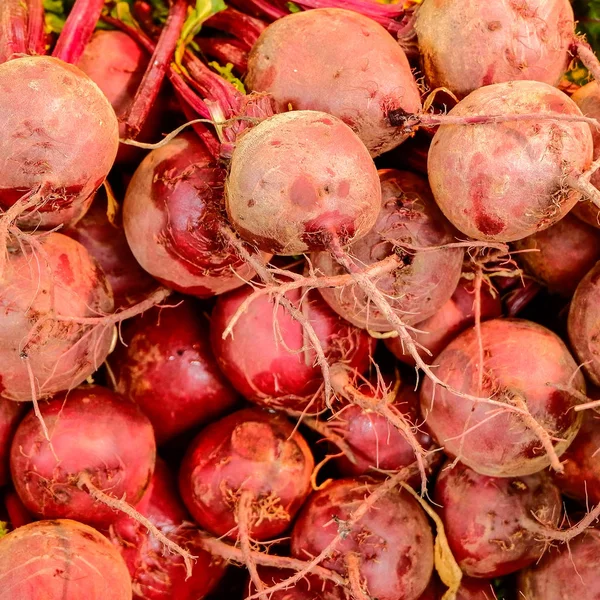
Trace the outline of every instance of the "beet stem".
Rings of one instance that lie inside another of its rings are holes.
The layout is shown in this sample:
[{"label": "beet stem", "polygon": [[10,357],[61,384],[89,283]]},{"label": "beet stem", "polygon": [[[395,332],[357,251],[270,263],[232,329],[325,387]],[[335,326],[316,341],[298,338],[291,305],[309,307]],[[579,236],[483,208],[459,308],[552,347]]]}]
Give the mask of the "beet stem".
[{"label": "beet stem", "polygon": [[0,0],[0,64],[26,52],[25,38],[26,24],[26,12],[21,0]]},{"label": "beet stem", "polygon": [[251,50],[260,35],[266,27],[266,23],[257,18],[245,14],[232,8],[227,8],[226,10],[218,12],[206,21],[206,26],[226,33],[235,38],[242,44],[247,52]]},{"label": "beet stem", "polygon": [[83,53],[86,45],[89,41],[93,33],[104,6],[104,0],[76,0],[61,32],[52,55],[53,56],[71,64],[77,64]]},{"label": "beet stem", "polygon": [[582,39],[576,38],[573,43],[573,48],[579,59],[596,81],[600,82],[600,62],[589,44]]},{"label": "beet stem", "polygon": [[289,11],[285,10],[266,0],[234,0],[230,2],[243,12],[248,12],[255,15],[260,15],[270,21],[274,21],[289,14]]},{"label": "beet stem", "polygon": [[593,203],[596,207],[600,208],[600,190],[590,183],[586,172],[582,175],[577,177],[567,177],[566,182],[565,182],[568,187],[579,192],[583,195],[582,201],[588,200]]},{"label": "beet stem", "polygon": [[43,5],[41,0],[28,0],[28,11],[27,48],[28,53],[34,55],[41,55],[45,54],[46,48],[44,26],[44,12]]},{"label": "beet stem", "polygon": [[169,67],[187,15],[187,0],[176,0],[170,10],[168,17],[146,71],[132,103],[125,116],[124,120],[129,137],[135,138],[139,133],[158,95],[165,76]]},{"label": "beet stem", "polygon": [[252,505],[254,497],[251,491],[245,489],[242,493],[238,503],[237,513],[238,533],[239,541],[245,564],[249,572],[251,580],[258,593],[258,596],[264,600],[268,600],[269,596],[265,593],[265,586],[258,573],[255,560],[253,559],[251,551],[251,542],[250,533],[252,517]]}]

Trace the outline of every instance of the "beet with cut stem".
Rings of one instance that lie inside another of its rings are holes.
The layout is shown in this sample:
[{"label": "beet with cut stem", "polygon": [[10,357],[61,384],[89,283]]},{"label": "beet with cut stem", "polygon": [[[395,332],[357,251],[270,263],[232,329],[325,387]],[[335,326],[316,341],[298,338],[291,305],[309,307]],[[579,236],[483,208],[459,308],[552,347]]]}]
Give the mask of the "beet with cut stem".
[{"label": "beet with cut stem", "polygon": [[209,338],[209,321],[202,313],[202,306],[192,299],[172,301],[178,306],[165,309],[155,308],[125,325],[123,336],[126,345],[119,345],[108,361],[116,379],[116,389],[124,396],[135,402],[149,418],[153,425],[157,443],[161,444],[190,429],[211,422],[231,409],[239,397],[221,372],[211,349]]},{"label": "beet with cut stem", "polygon": [[310,492],[310,478],[314,464],[308,445],[285,417],[255,409],[243,409],[210,425],[200,432],[190,446],[182,464],[179,483],[182,497],[189,511],[200,526],[218,536],[226,536],[234,540],[238,538],[239,506],[242,494],[247,493],[252,495],[250,522],[248,535],[254,540],[265,540],[278,536],[288,529],[292,520]]},{"label": "beet with cut stem", "polygon": [[38,417],[31,411],[20,424],[13,439],[11,453],[11,470],[15,489],[28,510],[42,518],[71,518],[94,525],[104,527],[119,518],[120,514],[100,501],[96,501],[89,492],[90,485],[108,495],[134,505],[141,499],[151,479],[155,462],[155,442],[151,424],[136,406],[110,390],[97,386],[84,386],[58,396],[48,403],[40,406],[41,417],[49,430],[51,445],[47,440]]}]

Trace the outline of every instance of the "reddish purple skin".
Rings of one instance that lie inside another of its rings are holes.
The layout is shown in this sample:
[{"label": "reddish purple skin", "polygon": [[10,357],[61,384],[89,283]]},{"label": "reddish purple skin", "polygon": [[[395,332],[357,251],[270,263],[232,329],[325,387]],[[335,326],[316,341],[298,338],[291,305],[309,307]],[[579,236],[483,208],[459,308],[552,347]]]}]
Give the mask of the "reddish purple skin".
[{"label": "reddish purple skin", "polygon": [[[531,120],[471,125],[441,125],[433,138],[428,157],[428,176],[435,200],[450,222],[464,234],[478,240],[509,242],[518,240],[552,226],[568,213],[581,198],[581,194],[565,185],[565,177],[578,177],[591,166],[594,143],[587,123],[532,118]],[[453,117],[465,117],[514,114],[558,113],[564,115],[582,116],[579,108],[566,94],[546,84],[532,81],[513,81],[480,88],[458,103],[448,114]]]},{"label": "reddish purple skin", "polygon": [[[541,326],[528,321],[515,319],[495,319],[481,324],[481,337],[483,348],[483,374],[481,392],[479,388],[479,342],[475,328],[464,332],[452,341],[436,359],[436,375],[457,391],[502,402],[511,401],[517,395],[523,400],[534,419],[553,434],[555,452],[559,456],[565,451],[579,430],[582,416],[573,410],[577,400],[569,394],[553,388],[551,383],[572,387],[585,394],[584,376],[577,370],[577,364],[558,336]],[[494,477],[514,477],[532,474],[549,466],[550,461],[537,436],[518,414],[508,411],[499,412],[490,420],[490,411],[496,409],[485,402],[475,403],[436,386],[435,393],[430,379],[426,379],[421,389],[421,411],[433,436],[449,456],[460,456],[462,462],[479,473]]]},{"label": "reddish purple skin", "polygon": [[270,517],[250,526],[250,536],[257,540],[266,540],[280,535],[289,528],[291,521],[311,490],[310,478],[315,463],[308,445],[284,416],[255,409],[243,409],[219,420],[202,430],[191,444],[181,466],[179,482],[181,497],[199,526],[218,536],[226,536],[233,540],[237,540],[236,508],[239,495],[244,491],[252,492],[256,511],[267,511]]},{"label": "reddish purple skin", "polygon": [[[413,339],[430,351],[431,355],[426,354],[424,350],[418,349],[419,354],[426,363],[432,363],[440,352],[459,334],[475,324],[475,295],[472,282],[461,279],[451,298],[433,315],[416,325],[416,329],[422,330],[427,333],[412,333]],[[484,284],[481,287],[481,320],[483,321],[501,316],[502,312],[502,306],[499,294],[493,296],[488,286]],[[411,355],[404,354],[401,342],[398,337],[385,340],[386,347],[401,361],[414,367],[415,362]]]},{"label": "reddish purple skin", "polygon": [[435,485],[434,496],[437,511],[442,520],[452,553],[465,574],[472,577],[494,579],[517,571],[530,565],[540,557],[546,548],[545,543],[537,539],[535,534],[528,531],[527,524],[536,522],[535,518],[552,528],[558,526],[561,516],[561,497],[559,489],[545,471],[521,478],[498,478],[483,476],[458,462],[454,467],[448,466],[441,470]]},{"label": "reddish purple skin", "polygon": [[[299,350],[307,346],[302,326],[290,316],[286,310],[280,306],[276,315],[278,327],[283,339],[283,344],[276,336],[273,324],[273,304],[267,296],[262,296],[251,302],[233,329],[233,335],[223,340],[222,335],[228,323],[242,303],[252,292],[252,287],[246,286],[219,298],[212,313],[211,326],[212,348],[220,368],[238,391],[250,401],[269,408],[287,408],[301,410],[309,405],[313,412],[323,406],[323,398],[317,398],[313,403],[313,396],[323,384],[321,368],[316,364],[314,352],[310,349],[307,356]],[[360,374],[368,368],[375,342],[366,333],[354,327],[336,315],[327,305],[317,292],[311,290],[304,298],[301,308],[311,323],[320,341],[328,363],[332,364],[342,361]],[[287,298],[297,306],[305,290],[294,290],[286,294]]]},{"label": "reddish purple skin", "polygon": [[13,437],[17,427],[26,410],[26,404],[15,402],[0,398],[0,486],[4,486],[10,483],[10,473],[9,464],[10,450]]},{"label": "reddish purple skin", "polygon": [[571,345],[586,374],[594,385],[600,385],[600,303],[598,299],[600,291],[600,263],[597,263],[582,280],[576,290],[570,306],[568,321],[568,332]]},{"label": "reddish purple skin", "polygon": [[126,324],[123,334],[125,345],[119,345],[109,361],[117,382],[116,390],[137,404],[152,422],[156,438],[159,445],[188,430],[209,423],[230,410],[237,403],[238,395],[221,372],[212,351],[210,344],[208,319],[202,312],[202,307],[192,299],[174,300],[175,308],[153,309]]},{"label": "reddish purple skin", "polygon": [[186,134],[178,137],[163,147],[151,152],[138,167],[128,187],[123,206],[123,220],[126,237],[134,256],[143,268],[168,287],[187,294],[207,298],[242,286],[243,280],[252,278],[254,271],[240,259],[224,240],[218,229],[228,224],[224,215],[223,192],[225,169],[218,164],[195,134]]},{"label": "reddish purple skin", "polygon": [[337,116],[352,128],[374,156],[393,149],[408,137],[406,131],[390,125],[386,115],[390,110],[401,109],[409,113],[417,113],[421,108],[420,93],[404,51],[393,36],[373,20],[356,12],[337,8],[324,8],[298,12],[277,20],[262,33],[249,55],[246,82],[250,90],[268,93],[274,98],[278,112],[287,112],[290,104],[294,110],[317,110]]},{"label": "reddish purple skin", "polygon": [[[382,499],[359,521],[357,525],[337,546],[331,557],[322,561],[322,566],[345,575],[347,571],[343,558],[352,552],[360,555],[360,573],[365,582],[368,595],[379,600],[417,600],[426,588],[433,570],[433,538],[427,518],[415,499],[405,490],[394,490]],[[291,535],[291,553],[297,558],[308,560],[319,554],[332,540],[338,532],[338,522],[347,520],[373,489],[373,481],[368,479],[342,479],[331,482],[324,488],[312,494],[299,515]]]},{"label": "reddish purple skin", "polygon": [[597,566],[598,556],[600,552],[600,531],[593,529],[588,529],[585,533],[570,541],[568,545],[562,544],[557,547],[551,547],[544,555],[539,563],[520,573],[517,586],[518,597],[528,600],[569,600],[573,599],[600,600],[600,574]]},{"label": "reddish purple skin", "polygon": [[170,539],[197,557],[194,561],[192,575],[187,579],[182,557],[165,550],[161,543],[141,525],[129,517],[123,516],[111,526],[108,537],[119,550],[127,565],[132,579],[134,600],[200,600],[213,590],[224,574],[226,565],[223,561],[203,550],[200,542],[201,532],[190,523],[190,518],[176,492],[176,481],[166,464],[158,459],[151,483],[137,510]]},{"label": "reddish purple skin", "polygon": [[565,473],[553,473],[555,481],[563,494],[587,505],[593,506],[600,502],[600,446],[600,417],[594,411],[585,411],[582,426],[574,441],[561,458]]},{"label": "reddish purple skin", "polygon": [[136,406],[110,390],[97,386],[85,386],[57,396],[51,401],[40,406],[41,413],[50,433],[53,447],[59,462],[54,456],[43,434],[39,420],[31,410],[16,430],[11,449],[11,472],[16,491],[27,509],[40,518],[70,518],[99,527],[106,527],[120,517],[119,513],[103,504],[97,502],[85,491],[78,488],[77,484],[80,474],[86,473],[95,487],[116,498],[124,498],[131,506],[138,503],[148,486],[154,469],[156,452],[153,430],[149,421]]},{"label": "reddish purple skin", "polygon": [[533,276],[551,291],[568,297],[572,296],[579,283],[600,258],[600,231],[577,218],[574,214],[570,213],[551,227],[526,238],[514,244],[517,251],[536,250],[520,253],[517,257]]},{"label": "reddish purple skin", "polygon": [[[470,578],[463,575],[460,588],[457,593],[455,600],[496,600],[496,597],[491,580]],[[448,588],[444,586],[434,572],[426,591],[419,597],[419,600],[444,600],[443,597]]]},{"label": "reddish purple skin", "polygon": [[26,525],[37,520],[35,516],[29,512],[21,501],[17,493],[11,488],[6,490],[4,497],[4,504],[9,521],[13,529]]},{"label": "reddish purple skin", "polygon": [[[328,421],[343,438],[353,452],[356,462],[352,463],[345,455],[334,460],[337,469],[345,476],[376,475],[373,469],[380,469],[386,471],[395,471],[414,464],[416,459],[414,451],[401,432],[389,423],[386,418],[375,413],[366,411],[355,405],[350,405],[342,408],[339,415],[333,420]],[[420,423],[418,393],[409,385],[402,385],[399,389],[393,403],[400,413],[412,424]],[[434,446],[433,440],[425,431],[418,431],[417,438],[422,447],[427,450]],[[364,384],[359,389],[364,395],[373,396],[375,392],[371,386]]]},{"label": "reddish purple skin", "polygon": [[[409,172],[387,169],[378,171],[382,196],[379,214],[376,223],[368,234],[351,245],[347,251],[361,269],[385,259],[395,251],[400,253],[401,262],[394,271],[377,277],[377,288],[386,295],[394,312],[407,324],[413,324],[435,314],[451,296],[459,281],[464,254],[463,248],[434,248],[455,242],[457,233],[441,213],[434,201],[426,178]],[[342,287],[318,289],[323,297],[336,312],[358,327],[378,331],[388,331],[392,329],[389,321],[356,284]],[[346,271],[329,252],[318,252],[311,257],[316,270],[327,276],[343,275]],[[420,252],[395,248],[392,242],[427,249]]]},{"label": "reddish purple skin", "polygon": [[[270,595],[271,600],[345,600],[346,596],[343,589],[329,582],[325,582],[321,579],[311,574],[308,574],[293,586],[287,589],[276,592]],[[258,567],[258,573],[266,588],[269,588],[293,576],[296,572],[284,569],[279,569],[272,567]],[[248,580],[247,591],[247,596],[256,593],[256,589],[250,580]]]},{"label": "reddish purple skin", "polygon": [[126,308],[144,300],[158,285],[155,279],[142,269],[131,252],[125,236],[121,222],[110,223],[107,214],[107,206],[104,194],[96,199],[85,215],[73,226],[63,231],[64,234],[81,243],[101,267],[111,287],[113,293],[115,308]]}]

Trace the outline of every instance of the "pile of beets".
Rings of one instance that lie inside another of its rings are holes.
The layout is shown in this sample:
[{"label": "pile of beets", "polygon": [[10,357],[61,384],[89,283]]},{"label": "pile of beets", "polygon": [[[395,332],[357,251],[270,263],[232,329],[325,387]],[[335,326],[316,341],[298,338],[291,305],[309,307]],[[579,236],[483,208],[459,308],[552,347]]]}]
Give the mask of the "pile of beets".
[{"label": "pile of beets", "polygon": [[158,0],[0,1],[0,600],[600,600],[600,504],[600,86],[600,64],[586,40],[577,33],[570,0],[297,0]]}]

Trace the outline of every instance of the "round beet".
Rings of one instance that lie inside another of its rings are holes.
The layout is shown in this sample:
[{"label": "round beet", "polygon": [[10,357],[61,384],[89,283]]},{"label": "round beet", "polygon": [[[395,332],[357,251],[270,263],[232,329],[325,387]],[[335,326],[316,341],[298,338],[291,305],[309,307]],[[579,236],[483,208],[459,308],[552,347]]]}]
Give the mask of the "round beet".
[{"label": "round beet", "polygon": [[600,231],[583,222],[570,213],[551,227],[527,237],[515,244],[515,248],[519,251],[527,250],[519,254],[518,258],[534,277],[546,286],[551,292],[570,297],[574,292],[581,280],[596,263],[600,258]]},{"label": "round beet", "polygon": [[[334,552],[320,564],[325,567],[346,575],[348,571],[348,558],[351,554],[357,557],[360,579],[365,582],[367,596],[383,600],[416,600],[426,588],[433,569],[433,538],[427,518],[415,499],[405,490],[393,490],[380,500],[337,545]],[[292,531],[291,550],[295,557],[308,560],[321,553],[335,537],[343,524],[373,490],[375,484],[369,479],[343,479],[332,482],[312,495],[302,510]]]},{"label": "round beet", "polygon": [[165,551],[161,543],[141,524],[125,515],[110,527],[109,538],[119,549],[126,563],[132,578],[134,598],[140,600],[200,600],[212,591],[225,572],[225,563],[203,550],[201,543],[201,532],[189,522],[190,518],[176,493],[176,482],[165,463],[159,460],[150,485],[137,509],[168,538],[195,556],[191,577],[187,578],[182,556]]},{"label": "round beet", "polygon": [[152,422],[157,441],[160,445],[185,431],[212,421],[232,408],[238,398],[237,394],[220,371],[210,345],[209,322],[202,309],[192,298],[180,301],[174,308],[162,309],[153,309],[127,324],[123,333],[124,345],[119,345],[110,358],[110,364],[115,376],[117,391],[137,404]]},{"label": "round beet", "polygon": [[54,227],[81,216],[87,207],[88,200],[103,182],[113,164],[118,148],[118,122],[112,107],[97,85],[79,69],[58,59],[44,56],[18,57],[0,65],[0,128],[3,133],[0,140],[0,205],[5,208],[10,207],[27,192],[41,190],[36,212],[20,220],[22,225],[33,227]]},{"label": "round beet", "polygon": [[[491,580],[470,578],[463,575],[459,589],[454,600],[495,600],[497,597]],[[419,600],[445,600],[444,595],[448,589],[439,579],[435,573],[434,573],[426,590],[419,598]]]},{"label": "round beet", "polygon": [[594,505],[600,502],[600,446],[600,416],[590,410],[585,412],[581,429],[568,449],[561,457],[561,461],[564,467],[564,473],[555,473],[554,478],[562,493],[583,503]]},{"label": "round beet", "polygon": [[[479,473],[495,477],[514,477],[532,474],[551,464],[551,459],[534,428],[540,426],[550,436],[555,455],[560,456],[573,440],[581,425],[581,415],[572,410],[577,401],[569,393],[553,388],[553,384],[585,392],[584,380],[566,346],[554,333],[532,322],[514,319],[495,319],[481,324],[481,339],[483,358],[480,390],[479,343],[476,328],[469,329],[451,342],[436,359],[436,376],[459,392],[504,403],[507,409],[461,397],[439,386],[434,386],[429,378],[424,381],[421,391],[421,410],[429,428],[446,453],[453,457],[460,456],[461,461]],[[510,410],[510,406],[525,412],[520,414]]]},{"label": "round beet", "polygon": [[182,292],[200,297],[209,297],[237,288],[255,275],[253,269],[242,261],[224,239],[220,230],[226,223],[223,213],[223,188],[225,173],[195,134],[186,134],[178,137],[159,149],[153,151],[141,162],[128,187],[123,206],[123,221],[127,240],[136,259],[145,270],[169,287]]},{"label": "round beet", "polygon": [[26,508],[31,512],[43,518],[71,518],[103,528],[120,517],[120,513],[93,498],[88,491],[88,484],[108,495],[134,505],[141,499],[152,477],[155,461],[155,442],[151,424],[136,406],[110,390],[97,386],[85,386],[60,395],[40,406],[41,415],[50,433],[51,447],[44,434],[39,418],[31,411],[20,424],[13,439],[11,453],[11,471],[15,488]]},{"label": "round beet", "polygon": [[[567,214],[582,196],[568,185],[568,177],[576,179],[592,164],[593,144],[589,126],[585,123],[533,118],[529,120],[497,123],[442,125],[434,136],[428,158],[429,181],[436,201],[446,216],[461,232],[475,239],[504,242],[518,240],[551,226]],[[532,81],[515,81],[481,88],[473,92],[450,111],[449,117],[467,117],[548,113],[581,116],[581,112],[575,103],[562,92],[546,84]]]},{"label": "round beet", "polygon": [[[431,363],[444,348],[461,332],[475,324],[475,310],[476,297],[472,282],[461,279],[452,296],[434,315],[416,324],[415,328],[420,331],[412,332],[413,339],[430,351],[430,355],[420,348],[416,348],[420,356],[426,363]],[[482,322],[502,315],[502,306],[499,293],[492,294],[489,286],[484,283],[481,287],[481,316]],[[385,340],[386,347],[401,361],[414,366],[415,362],[413,357],[409,354],[405,354],[399,336]]]},{"label": "round beet", "polygon": [[[380,174],[382,197],[381,210],[373,228],[368,234],[348,248],[348,252],[361,267],[381,261],[395,252],[401,252],[402,262],[394,271],[377,277],[377,287],[386,295],[392,308],[405,323],[412,324],[429,317],[442,307],[451,296],[459,281],[464,253],[461,248],[431,249],[455,241],[455,232],[436,206],[426,179],[415,174],[393,170],[382,170]],[[388,331],[392,328],[386,317],[374,306],[362,289],[354,284],[343,287],[321,288],[320,292],[331,307],[340,315],[358,327],[378,331]],[[329,252],[319,252],[312,256],[313,265],[326,276],[342,275],[346,271]],[[415,252],[415,247],[429,249]]]},{"label": "round beet", "polygon": [[395,39],[380,25],[371,19],[356,12],[335,8],[324,8],[295,13],[273,22],[261,35],[250,53],[246,81],[251,90],[268,93],[274,98],[278,112],[287,112],[290,106],[295,110],[316,110],[331,114],[339,118],[351,127],[374,156],[390,150],[402,142],[408,135],[401,128],[391,127],[386,115],[390,110],[401,109],[409,113],[416,113],[421,109],[420,94],[405,53]]},{"label": "round beet", "polygon": [[600,600],[600,577],[597,566],[597,561],[600,550],[600,531],[593,529],[589,529],[568,544],[557,548],[550,548],[538,564],[522,572],[519,576],[517,588],[519,597],[528,600],[564,600],[571,599]]},{"label": "round beet", "polygon": [[441,471],[436,482],[434,497],[452,553],[463,571],[467,576],[493,579],[525,568],[541,557],[546,547],[544,541],[538,539],[526,524],[539,522],[554,528],[559,524],[562,506],[560,492],[547,473],[543,472],[520,478],[498,478],[481,475],[459,463],[452,467],[448,466]]},{"label": "round beet", "polygon": [[[322,398],[315,399],[315,394],[323,384],[322,370],[315,362],[315,355],[312,345],[308,347],[302,325],[292,318],[287,310],[279,305],[274,322],[274,304],[265,294],[253,300],[241,315],[230,336],[223,340],[223,334],[231,319],[253,290],[249,285],[219,298],[212,313],[211,326],[212,347],[219,366],[238,391],[249,400],[265,407],[303,409],[310,403],[313,412],[322,407]],[[311,324],[320,341],[328,364],[343,362],[361,374],[368,368],[375,342],[364,332],[357,329],[333,313],[317,292],[298,289],[287,293],[285,297],[301,310]]]},{"label": "round beet", "polygon": [[0,349],[0,394],[12,400],[31,400],[34,393],[38,398],[78,386],[102,364],[109,352],[114,328],[110,326],[86,324],[78,320],[111,313],[113,309],[112,296],[104,275],[82,245],[59,232],[33,236],[30,242],[9,244],[5,267],[0,284],[0,330],[3,334]]},{"label": "round beet", "polygon": [[600,385],[600,304],[598,300],[600,296],[600,261],[589,272],[582,280],[575,291],[570,307],[568,321],[568,328],[569,338],[574,351],[590,380],[596,385]]},{"label": "round beet", "polygon": [[182,463],[179,482],[182,497],[189,511],[200,526],[218,536],[227,536],[231,539],[237,539],[237,516],[240,497],[245,491],[253,495],[250,537],[257,540],[265,540],[280,535],[289,528],[291,521],[311,490],[310,478],[315,463],[307,444],[285,417],[255,409],[245,409],[234,413],[206,427],[193,441]]},{"label": "round beet", "polygon": [[125,564],[118,552],[104,536],[89,526],[70,520],[39,521],[20,527],[0,540],[0,577],[3,581],[0,596],[9,600],[46,600],[50,599],[73,600],[130,600],[132,596],[131,580]]},{"label": "round beet", "polygon": [[[292,587],[285,590],[281,590],[269,595],[271,600],[345,600],[346,596],[343,588],[329,582],[325,582],[318,577],[308,574],[299,581]],[[257,571],[259,576],[267,589],[295,575],[294,571],[269,567],[258,567]],[[247,596],[256,593],[256,588],[249,579],[247,589]]]},{"label": "round beet", "polygon": [[418,9],[415,27],[417,33],[424,74],[431,89],[443,87],[462,97],[483,86],[515,80],[535,80],[557,86],[571,61],[570,46],[574,38],[574,16],[569,0],[524,0],[505,2],[489,2],[485,0],[425,0]]},{"label": "round beet", "polygon": [[126,308],[144,300],[158,285],[155,279],[142,269],[132,254],[128,244],[121,223],[110,223],[107,214],[107,206],[104,195],[97,197],[88,211],[74,226],[64,230],[64,234],[81,243],[95,260],[99,263],[113,292],[115,308]]},{"label": "round beet", "polygon": [[25,411],[26,405],[0,398],[0,486],[6,486],[10,481],[10,477],[9,460],[11,443],[16,429]]},{"label": "round beet", "polygon": [[329,248],[334,239],[344,246],[366,235],[376,221],[381,205],[381,190],[376,168],[365,146],[352,130],[339,119],[321,112],[303,110],[279,114],[264,120],[237,140],[226,185],[226,208],[231,222],[245,240],[257,245],[262,251],[285,255],[292,255]]}]

